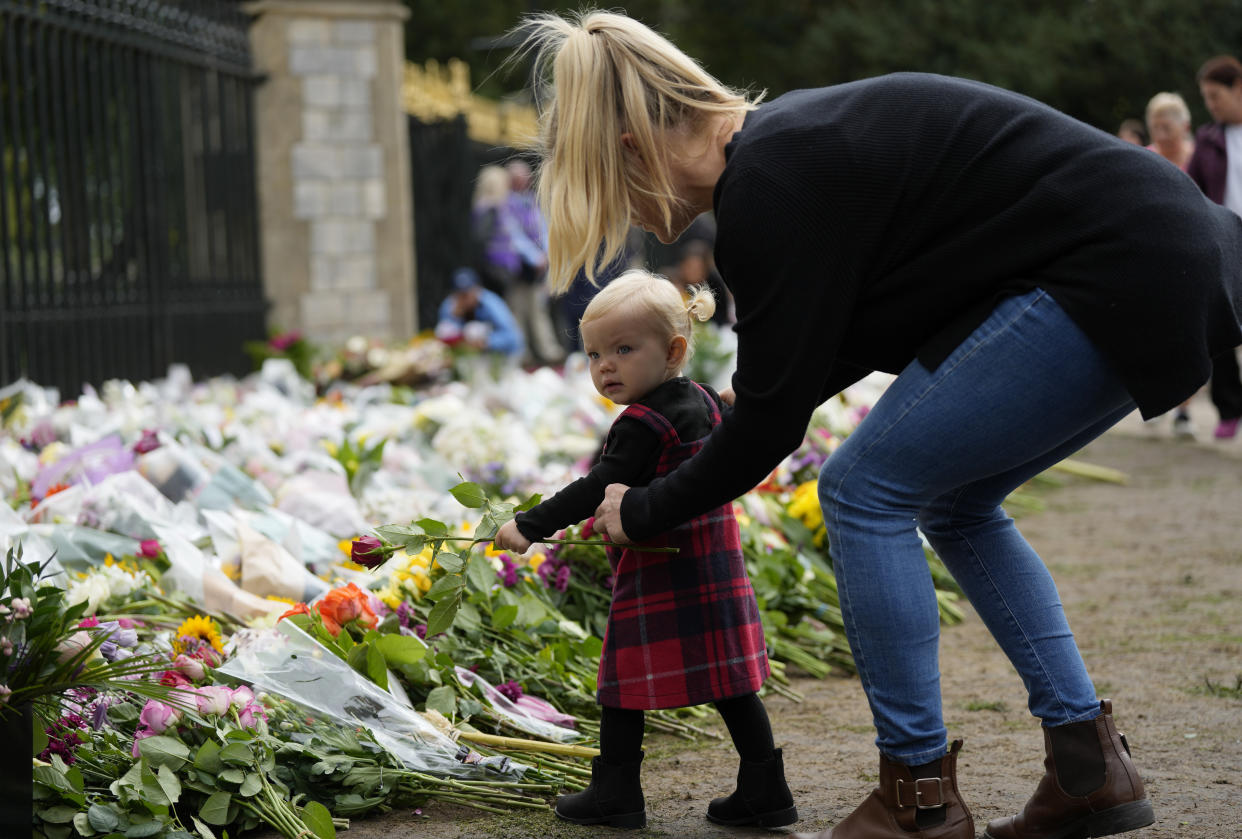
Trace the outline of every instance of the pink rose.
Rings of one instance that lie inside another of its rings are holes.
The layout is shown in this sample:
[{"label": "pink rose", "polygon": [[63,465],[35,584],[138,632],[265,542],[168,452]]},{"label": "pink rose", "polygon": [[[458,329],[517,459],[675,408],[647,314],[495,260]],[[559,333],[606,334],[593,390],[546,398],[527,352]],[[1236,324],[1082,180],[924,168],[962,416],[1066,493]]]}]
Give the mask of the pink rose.
[{"label": "pink rose", "polygon": [[148,558],[156,558],[162,553],[162,549],[158,540],[151,539],[149,540],[141,540],[138,555]]},{"label": "pink rose", "polygon": [[363,536],[353,540],[351,547],[351,560],[369,569],[377,568],[385,562],[389,555],[380,539],[374,536]]},{"label": "pink rose", "polygon": [[141,755],[139,747],[139,742],[144,739],[155,736],[156,732],[144,727],[136,730],[133,744],[131,752],[133,757],[137,760]]},{"label": "pink rose", "polygon": [[232,690],[230,700],[232,706],[240,711],[254,702],[254,695],[252,691],[249,687],[243,685]]},{"label": "pink rose", "polygon": [[173,662],[175,670],[190,680],[196,681],[204,678],[206,671],[204,664],[199,660],[183,654],[179,654]]},{"label": "pink rose", "polygon": [[261,721],[266,721],[266,711],[259,703],[251,703],[242,708],[238,715],[238,722],[241,727],[247,729],[254,729],[258,728]]},{"label": "pink rose", "polygon": [[514,701],[514,705],[523,713],[534,718],[559,726],[573,728],[576,724],[576,719],[572,716],[562,713],[545,700],[528,694],[524,694]]},{"label": "pink rose", "polygon": [[220,686],[207,686],[195,688],[195,698],[199,712],[205,715],[223,715],[229,710],[231,698],[231,692],[228,688]]},{"label": "pink rose", "polygon": [[148,729],[153,734],[161,734],[170,726],[175,724],[181,719],[181,712],[176,708],[153,699],[147,701],[139,715],[140,723]]}]

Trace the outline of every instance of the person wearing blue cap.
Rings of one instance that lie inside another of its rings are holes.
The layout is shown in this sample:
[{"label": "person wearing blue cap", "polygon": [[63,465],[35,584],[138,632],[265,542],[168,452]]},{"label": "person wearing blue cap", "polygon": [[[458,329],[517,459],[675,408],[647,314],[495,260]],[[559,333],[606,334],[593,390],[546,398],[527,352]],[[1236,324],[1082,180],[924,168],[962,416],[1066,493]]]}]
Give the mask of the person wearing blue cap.
[{"label": "person wearing blue cap", "polygon": [[482,287],[478,274],[472,268],[464,267],[453,272],[453,290],[441,305],[435,336],[449,345],[463,343],[477,349],[495,352],[510,357],[519,357],[524,350],[524,339],[515,318],[502,297]]}]

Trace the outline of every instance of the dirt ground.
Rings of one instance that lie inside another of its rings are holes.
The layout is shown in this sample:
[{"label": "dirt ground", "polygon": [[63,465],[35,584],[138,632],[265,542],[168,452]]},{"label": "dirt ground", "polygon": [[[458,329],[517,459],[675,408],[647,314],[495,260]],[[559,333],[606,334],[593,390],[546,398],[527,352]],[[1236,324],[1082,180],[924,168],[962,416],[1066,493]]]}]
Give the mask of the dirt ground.
[{"label": "dirt ground", "polygon": [[[1211,440],[1213,412],[1207,402],[1196,405],[1199,442],[1173,440],[1168,421],[1145,425],[1132,417],[1079,455],[1080,460],[1125,470],[1130,482],[1122,486],[1070,478],[1061,487],[1039,490],[1046,509],[1022,516],[1020,527],[1051,567],[1100,697],[1112,697],[1118,726],[1126,734],[1156,810],[1157,824],[1131,835],[1145,839],[1242,837],[1242,537],[1242,440],[1221,443]],[[703,819],[707,801],[731,790],[737,761],[727,740],[689,744],[676,738],[649,735],[643,781],[650,825],[632,836],[697,837],[757,836],[824,829],[847,815],[873,788],[878,770],[869,713],[857,679],[842,676],[794,683],[806,699],[799,704],[776,696],[766,700],[802,821],[787,831],[720,828]],[[1017,676],[969,607],[965,622],[942,633],[943,704],[950,736],[966,740],[959,762],[959,784],[981,834],[987,820],[1019,810],[1042,774],[1042,739]],[[347,839],[485,837],[575,837],[626,835],[616,830],[571,826],[548,814],[480,818],[466,810],[432,805],[420,816],[400,811],[353,824]]]}]

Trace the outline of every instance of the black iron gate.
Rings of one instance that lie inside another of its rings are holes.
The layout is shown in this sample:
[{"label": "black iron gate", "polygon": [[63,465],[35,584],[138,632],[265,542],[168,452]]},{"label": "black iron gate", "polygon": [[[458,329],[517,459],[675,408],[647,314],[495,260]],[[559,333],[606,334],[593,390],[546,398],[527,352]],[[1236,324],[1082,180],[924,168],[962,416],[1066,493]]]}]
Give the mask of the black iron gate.
[{"label": "black iron gate", "polygon": [[146,379],[162,375],[170,362],[186,362],[196,377],[249,369],[242,342],[263,336],[266,306],[260,278],[252,110],[254,84],[247,34],[248,20],[235,3],[205,0],[0,0],[0,347],[0,385],[22,376],[60,389],[63,398],[76,396],[82,385],[111,378]]}]

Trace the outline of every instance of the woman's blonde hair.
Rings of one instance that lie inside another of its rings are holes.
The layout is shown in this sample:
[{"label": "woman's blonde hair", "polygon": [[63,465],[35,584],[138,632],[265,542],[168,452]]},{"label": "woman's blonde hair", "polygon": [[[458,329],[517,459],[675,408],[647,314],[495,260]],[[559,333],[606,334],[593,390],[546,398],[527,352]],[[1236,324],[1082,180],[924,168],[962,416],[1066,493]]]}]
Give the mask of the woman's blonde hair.
[{"label": "woman's blonde hair", "polygon": [[1187,104],[1182,96],[1174,92],[1159,92],[1151,98],[1146,107],[1145,118],[1148,125],[1160,114],[1167,113],[1173,116],[1179,123],[1189,124],[1191,117]]},{"label": "woman's blonde hair", "polygon": [[580,321],[580,327],[623,307],[627,315],[655,328],[666,341],[679,335],[686,339],[686,351],[683,364],[689,361],[693,353],[693,324],[695,320],[705,322],[711,318],[717,308],[713,291],[707,286],[689,286],[684,295],[673,282],[663,276],[640,269],[632,269],[623,273],[598,292],[588,304]]},{"label": "woman's blonde hair", "polygon": [[[516,31],[525,35],[525,46],[517,55],[534,51],[537,78],[550,80],[555,94],[539,119],[537,196],[550,228],[548,283],[555,294],[566,291],[580,267],[593,284],[598,266],[610,263],[622,253],[638,197],[671,223],[674,208],[681,202],[671,182],[661,131],[701,128],[712,115],[739,114],[756,106],[744,93],[726,87],[668,40],[623,14],[586,10],[569,19],[551,13],[530,17]],[[621,135],[627,133],[633,137],[633,149],[623,148]]]}]

